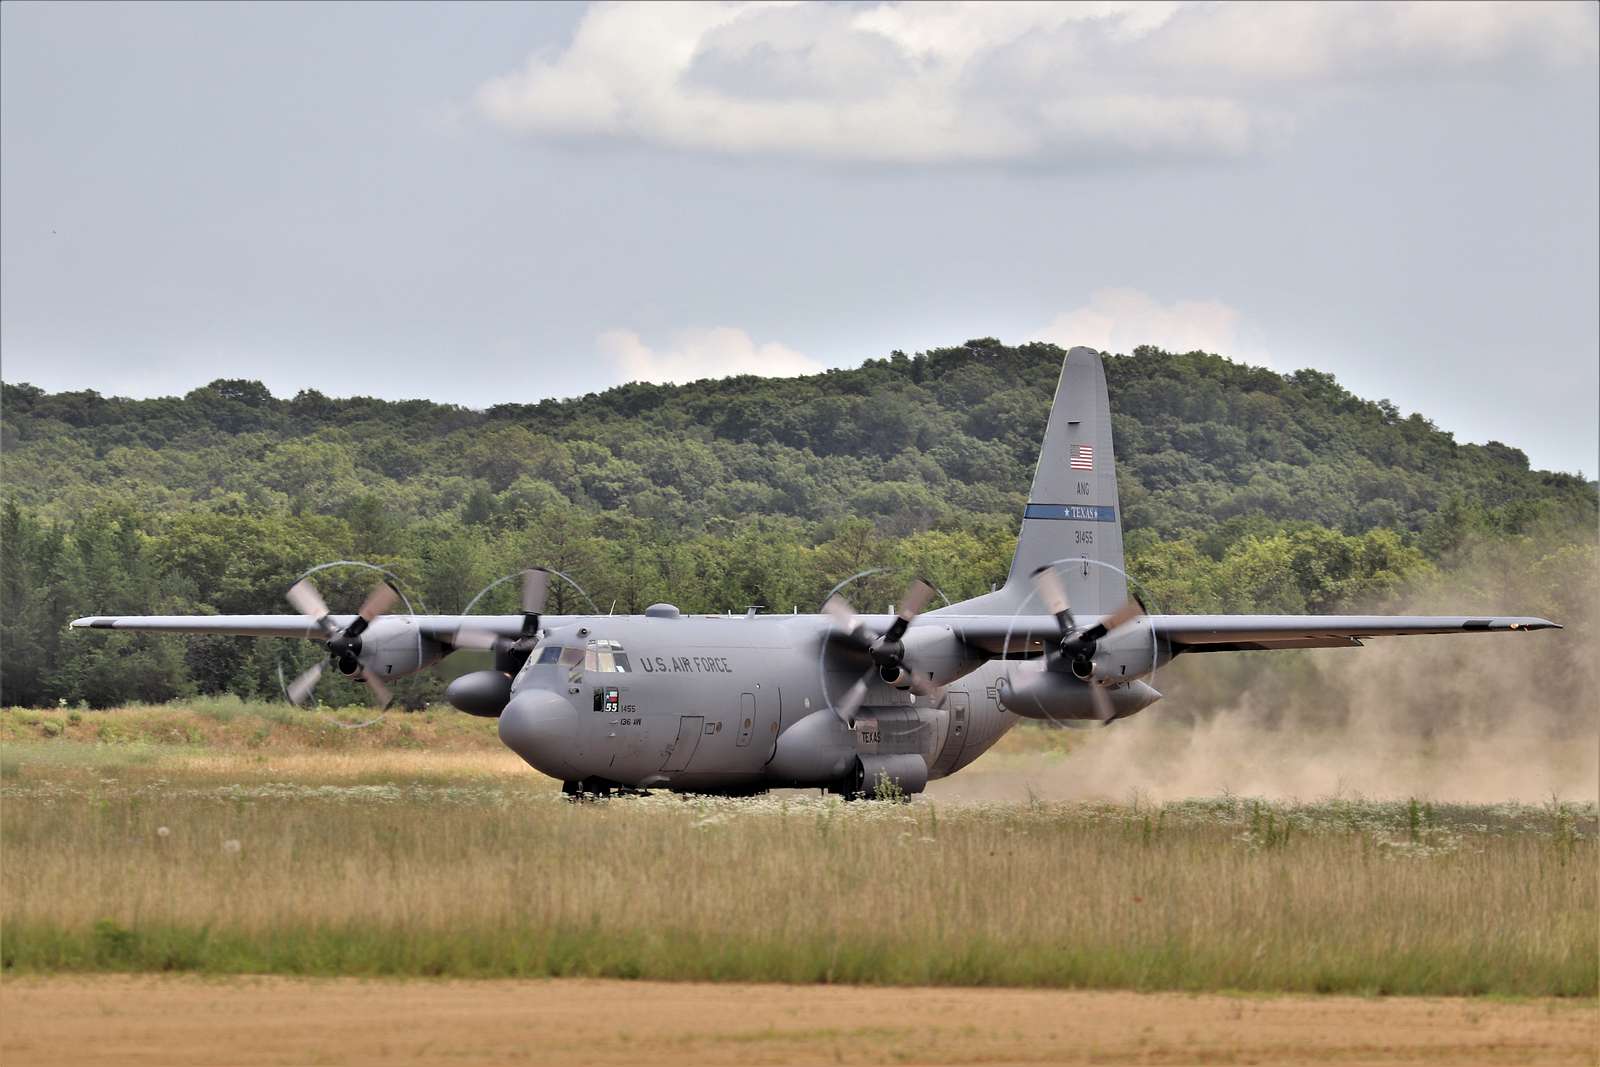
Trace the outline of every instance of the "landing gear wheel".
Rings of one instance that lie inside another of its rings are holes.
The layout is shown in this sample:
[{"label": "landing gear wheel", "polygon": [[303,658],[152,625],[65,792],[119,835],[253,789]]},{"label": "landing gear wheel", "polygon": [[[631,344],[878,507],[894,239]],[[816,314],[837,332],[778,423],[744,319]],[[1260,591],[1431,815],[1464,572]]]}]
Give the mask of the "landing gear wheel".
[{"label": "landing gear wheel", "polygon": [[608,798],[612,795],[613,787],[608,783],[586,779],[573,781],[567,781],[562,784],[562,791],[570,801],[577,802]]},{"label": "landing gear wheel", "polygon": [[649,791],[598,778],[585,778],[587,779],[563,781],[562,792],[569,800],[574,802],[621,797],[647,797],[651,795]]}]

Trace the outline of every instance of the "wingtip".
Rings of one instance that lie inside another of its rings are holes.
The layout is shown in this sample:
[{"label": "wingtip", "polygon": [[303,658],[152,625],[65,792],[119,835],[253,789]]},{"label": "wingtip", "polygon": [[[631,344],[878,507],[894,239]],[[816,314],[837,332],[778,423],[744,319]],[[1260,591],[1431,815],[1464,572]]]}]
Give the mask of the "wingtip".
[{"label": "wingtip", "polygon": [[113,619],[104,617],[84,617],[72,621],[69,625],[70,628],[113,628]]}]

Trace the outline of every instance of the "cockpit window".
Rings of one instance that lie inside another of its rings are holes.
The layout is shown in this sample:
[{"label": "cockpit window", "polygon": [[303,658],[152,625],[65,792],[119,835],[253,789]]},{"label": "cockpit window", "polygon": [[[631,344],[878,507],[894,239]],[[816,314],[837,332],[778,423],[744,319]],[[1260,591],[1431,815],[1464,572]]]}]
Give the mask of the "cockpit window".
[{"label": "cockpit window", "polygon": [[628,657],[619,641],[614,640],[599,638],[589,640],[584,657],[585,667],[588,671],[603,673],[627,673],[631,670]]},{"label": "cockpit window", "polygon": [[629,673],[631,669],[629,658],[619,641],[598,638],[589,640],[584,648],[546,645],[538,649],[536,654],[530,657],[528,663],[542,665],[559,664],[568,668],[575,681],[582,671],[594,673]]},{"label": "cockpit window", "polygon": [[537,649],[535,654],[530,656],[524,666],[558,664],[566,667],[574,674],[578,673],[585,660],[585,651],[580,648],[555,645],[546,645]]}]

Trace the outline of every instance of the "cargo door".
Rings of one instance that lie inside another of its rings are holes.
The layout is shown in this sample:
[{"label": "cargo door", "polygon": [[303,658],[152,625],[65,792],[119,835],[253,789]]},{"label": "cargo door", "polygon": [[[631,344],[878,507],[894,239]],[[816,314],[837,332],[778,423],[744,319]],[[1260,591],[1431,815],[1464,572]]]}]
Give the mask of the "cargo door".
[{"label": "cargo door", "polygon": [[670,772],[681,771],[687,768],[697,749],[703,732],[705,716],[681,716],[679,730],[676,738],[666,753],[661,770]]}]

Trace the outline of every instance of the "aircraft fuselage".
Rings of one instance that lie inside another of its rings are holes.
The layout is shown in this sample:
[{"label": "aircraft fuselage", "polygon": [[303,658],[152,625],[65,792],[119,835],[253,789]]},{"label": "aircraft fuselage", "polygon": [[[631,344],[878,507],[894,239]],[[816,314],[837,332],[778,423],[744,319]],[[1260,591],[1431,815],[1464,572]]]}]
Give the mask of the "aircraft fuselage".
[{"label": "aircraft fuselage", "polygon": [[[876,683],[850,729],[830,709],[830,698],[846,689],[861,671],[828,660],[823,651],[826,618],[812,616],[604,617],[554,629],[544,638],[513,681],[510,700],[500,719],[500,737],[534,768],[565,781],[706,792],[748,792],[783,786],[827,786],[846,779],[858,758],[915,754],[925,762],[929,779],[945,776],[975,759],[1019,719],[999,705],[995,685],[1003,664],[987,662],[946,689],[923,694]],[[807,757],[825,763],[821,771],[783,759],[783,737],[804,720],[821,713],[804,733]]]}]

